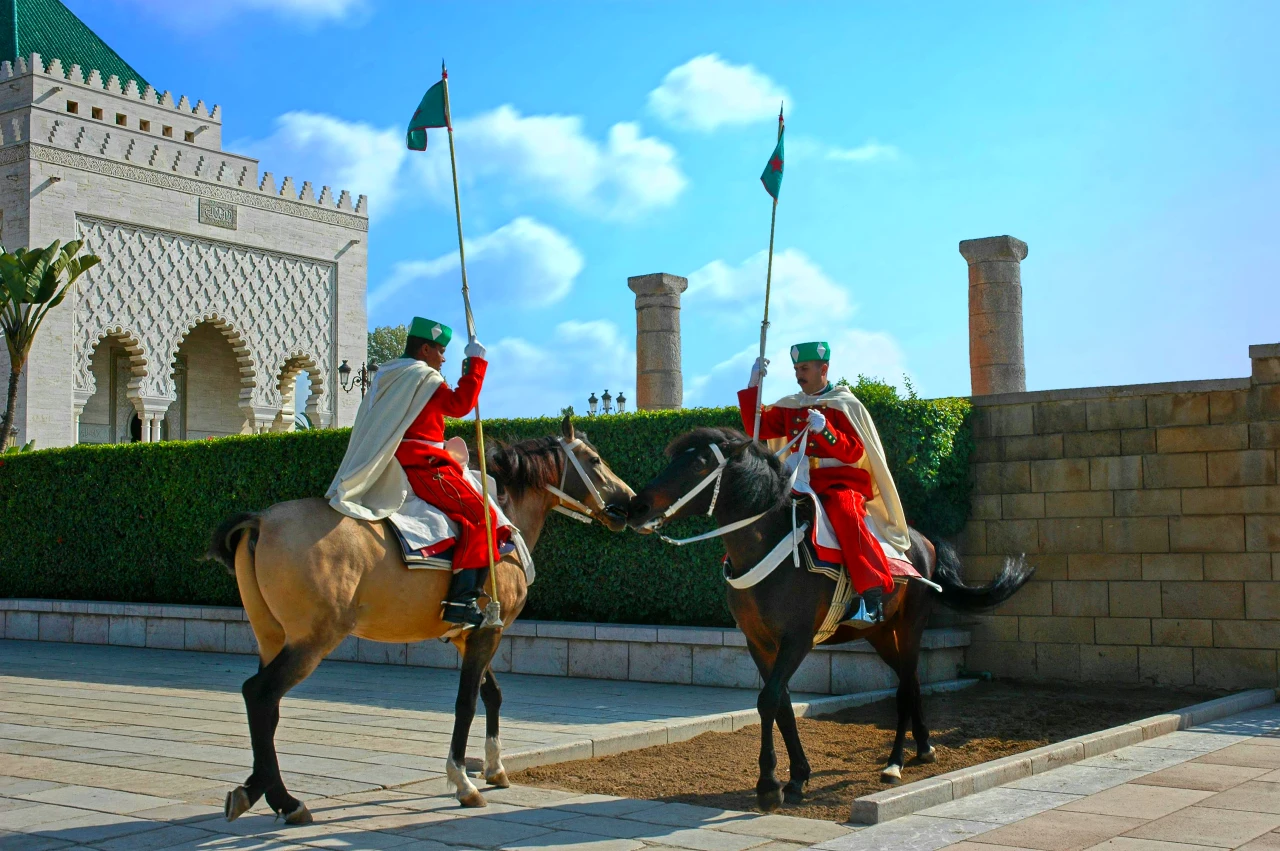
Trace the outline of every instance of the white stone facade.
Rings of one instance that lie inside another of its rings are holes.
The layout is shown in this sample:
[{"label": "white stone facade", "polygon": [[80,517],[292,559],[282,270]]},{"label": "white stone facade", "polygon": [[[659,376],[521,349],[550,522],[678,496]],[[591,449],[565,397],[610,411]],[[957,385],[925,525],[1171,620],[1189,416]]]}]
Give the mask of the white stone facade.
[{"label": "white stone facade", "polygon": [[[350,425],[360,398],[337,387],[337,368],[343,360],[359,365],[366,357],[367,204],[363,196],[354,204],[350,195],[284,179],[278,190],[270,171],[259,176],[257,160],[221,151],[221,111],[122,81],[36,56],[0,65],[0,241],[9,249],[80,238],[103,262],[81,278],[72,297],[49,314],[33,346],[16,403],[17,440],[46,448],[76,443],[195,438],[293,428],[295,377],[304,370],[312,383],[305,410],[314,425]],[[0,369],[8,375],[7,357],[0,346]]]}]

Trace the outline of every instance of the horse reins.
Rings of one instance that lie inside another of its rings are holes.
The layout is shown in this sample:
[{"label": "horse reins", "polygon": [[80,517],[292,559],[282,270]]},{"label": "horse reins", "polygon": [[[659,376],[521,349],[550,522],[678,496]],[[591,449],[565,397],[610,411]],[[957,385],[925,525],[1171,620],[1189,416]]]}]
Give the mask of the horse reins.
[{"label": "horse reins", "polygon": [[585,486],[598,511],[605,512],[606,505],[594,483],[578,459],[574,450],[583,445],[582,439],[575,439],[571,442],[559,436],[557,439],[569,462],[563,468],[559,486],[546,485],[545,489],[557,497],[560,501],[552,510],[567,516],[579,522],[590,524],[594,518],[594,513],[591,508],[566,493],[564,489],[570,464]]}]

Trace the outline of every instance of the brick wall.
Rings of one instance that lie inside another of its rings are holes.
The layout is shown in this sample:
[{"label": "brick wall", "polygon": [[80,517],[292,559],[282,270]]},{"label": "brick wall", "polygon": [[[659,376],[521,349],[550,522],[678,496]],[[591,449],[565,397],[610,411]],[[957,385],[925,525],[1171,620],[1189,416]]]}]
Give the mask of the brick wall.
[{"label": "brick wall", "polygon": [[972,514],[961,543],[969,578],[992,577],[1008,554],[1026,553],[1038,574],[1014,599],[974,626],[968,667],[1011,676],[1227,687],[1276,686],[1280,625],[1280,479],[1276,478],[1280,445],[1280,345],[1251,347],[1251,378],[1014,394],[975,398],[975,485]]}]

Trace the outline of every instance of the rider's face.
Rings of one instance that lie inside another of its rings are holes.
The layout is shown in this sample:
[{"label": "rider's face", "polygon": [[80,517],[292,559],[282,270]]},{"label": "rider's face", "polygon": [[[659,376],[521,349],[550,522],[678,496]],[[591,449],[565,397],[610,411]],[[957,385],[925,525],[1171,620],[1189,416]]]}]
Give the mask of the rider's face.
[{"label": "rider's face", "polygon": [[809,394],[816,394],[825,388],[827,384],[828,363],[820,361],[802,361],[794,364],[795,377],[802,390]]},{"label": "rider's face", "polygon": [[445,353],[445,348],[436,343],[427,342],[421,349],[419,359],[436,369],[440,369],[446,360]]}]

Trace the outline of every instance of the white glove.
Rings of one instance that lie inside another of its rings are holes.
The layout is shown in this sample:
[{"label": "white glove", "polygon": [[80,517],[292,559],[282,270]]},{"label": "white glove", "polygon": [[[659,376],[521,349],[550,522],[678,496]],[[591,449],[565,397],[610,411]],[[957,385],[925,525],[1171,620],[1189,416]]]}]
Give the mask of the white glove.
[{"label": "white glove", "polygon": [[464,348],[464,355],[468,358],[477,358],[482,360],[486,358],[486,348],[477,340],[473,340]]},{"label": "white glove", "polygon": [[753,365],[749,379],[748,388],[754,388],[759,386],[763,378],[767,373],[768,359],[758,357]]},{"label": "white glove", "polygon": [[808,423],[810,430],[814,433],[820,434],[826,430],[827,424],[827,420],[824,414],[820,411],[816,409],[810,409],[808,412]]}]

